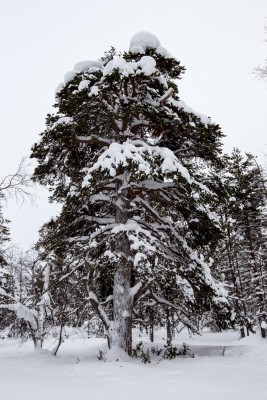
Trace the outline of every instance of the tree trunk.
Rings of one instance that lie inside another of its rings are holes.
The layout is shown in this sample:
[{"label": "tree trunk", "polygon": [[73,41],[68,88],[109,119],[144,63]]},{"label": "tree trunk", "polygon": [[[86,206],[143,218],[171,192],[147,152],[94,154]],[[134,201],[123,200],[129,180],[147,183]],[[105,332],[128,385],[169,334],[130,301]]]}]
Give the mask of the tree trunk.
[{"label": "tree trunk", "polygon": [[64,341],[63,336],[63,329],[64,325],[62,323],[60,327],[60,332],[58,342],[56,346],[53,350],[53,352],[52,350],[54,356],[56,356],[59,349],[61,345]]},{"label": "tree trunk", "polygon": [[[130,356],[132,352],[132,322],[133,300],[130,291],[131,286],[132,264],[132,253],[127,232],[123,228],[115,237],[115,252],[119,259],[115,268],[114,275],[113,300],[113,320],[109,327],[108,334],[110,347],[117,347],[124,350]],[[124,172],[116,182],[116,188],[117,196],[115,212],[115,222],[118,224],[123,225],[127,224],[129,218],[130,202],[128,191],[123,189],[123,187],[127,187],[130,179],[130,175],[128,172]]]},{"label": "tree trunk", "polygon": [[154,342],[154,325],[152,322],[149,326],[149,334],[150,342]]},{"label": "tree trunk", "polygon": [[34,350],[37,351],[42,349],[43,342],[42,341],[39,334],[31,329],[31,334],[34,345]]},{"label": "tree trunk", "polygon": [[170,312],[167,308],[166,313],[166,324],[167,338],[167,342],[171,342],[172,340],[172,331],[170,317]]},{"label": "tree trunk", "polygon": [[149,307],[147,312],[148,312],[149,319],[149,323],[148,330],[150,342],[154,342],[154,309],[151,307]]},{"label": "tree trunk", "polygon": [[245,338],[245,329],[243,325],[240,329],[241,338]]},{"label": "tree trunk", "polygon": [[130,356],[132,352],[132,298],[130,294],[131,280],[131,264],[126,262],[125,264],[120,265],[115,272],[114,277],[113,302],[113,321],[110,326],[108,334],[109,338],[110,347],[118,347],[122,349]]}]

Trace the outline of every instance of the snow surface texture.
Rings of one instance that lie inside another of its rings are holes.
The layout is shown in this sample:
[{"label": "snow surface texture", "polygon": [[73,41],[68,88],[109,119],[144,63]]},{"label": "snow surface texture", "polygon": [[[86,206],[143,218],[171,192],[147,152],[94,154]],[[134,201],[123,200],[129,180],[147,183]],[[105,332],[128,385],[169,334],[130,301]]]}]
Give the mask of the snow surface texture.
[{"label": "snow surface texture", "polygon": [[[9,400],[69,400],[78,399],[117,400],[121,399],[130,400],[142,399],[151,400],[215,400],[265,400],[267,389],[266,371],[267,355],[267,340],[261,339],[257,333],[239,341],[238,333],[226,332],[217,334],[207,333],[200,337],[196,336],[190,338],[185,330],[180,333],[174,344],[180,347],[183,342],[187,343],[196,358],[189,358],[179,357],[171,361],[166,360],[158,362],[152,360],[151,364],[142,364],[140,360],[130,359],[123,361],[104,362],[96,360],[100,349],[106,350],[106,341],[102,339],[84,339],[75,337],[65,341],[59,351],[59,355],[55,358],[45,351],[33,353],[30,343],[24,343],[21,347],[16,340],[0,340],[0,374],[1,398]],[[156,344],[161,342],[164,332],[159,330],[156,334]],[[138,338],[136,333],[136,342],[142,340],[146,343],[147,337]]]}]

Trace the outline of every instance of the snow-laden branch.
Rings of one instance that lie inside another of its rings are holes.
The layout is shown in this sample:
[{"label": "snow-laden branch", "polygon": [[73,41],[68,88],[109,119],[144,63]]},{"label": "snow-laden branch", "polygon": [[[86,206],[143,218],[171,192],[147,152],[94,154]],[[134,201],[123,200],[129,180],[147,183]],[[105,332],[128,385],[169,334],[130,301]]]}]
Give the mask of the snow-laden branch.
[{"label": "snow-laden branch", "polygon": [[142,189],[153,190],[168,189],[176,187],[174,182],[159,182],[155,180],[143,180],[139,182],[140,183],[134,182],[129,184],[125,189],[131,188],[134,189]]},{"label": "snow-laden branch", "polygon": [[100,225],[107,225],[115,223],[115,218],[113,217],[106,217],[100,218],[102,217],[87,216],[83,216],[82,219],[86,221],[95,222]]},{"label": "snow-laden branch", "polygon": [[4,296],[15,301],[16,301],[14,297],[8,294],[4,289],[0,287],[0,296]]},{"label": "snow-laden branch", "polygon": [[149,293],[148,291],[152,284],[152,281],[151,281],[144,285],[143,286],[141,282],[138,282],[135,286],[130,289],[130,294],[132,298],[132,304],[134,305],[144,296]]},{"label": "snow-laden branch", "polygon": [[[121,166],[126,167],[132,162],[136,165],[139,172],[148,175],[160,173],[178,173],[190,184],[192,183],[192,179],[187,169],[180,162],[171,150],[165,147],[152,146],[140,140],[130,141],[122,143],[111,143],[108,149],[101,154],[95,164],[90,168],[84,170],[87,174],[84,180],[83,186],[90,185],[91,174],[95,171],[100,170],[107,170],[111,177],[115,177],[117,174],[117,168]],[[158,160],[158,165],[155,169],[155,160]]]},{"label": "snow-laden branch", "polygon": [[164,103],[171,97],[174,92],[174,89],[173,88],[169,88],[164,94],[165,95],[161,96],[159,100],[158,99],[159,103]]},{"label": "snow-laden branch", "polygon": [[89,294],[88,299],[91,303],[93,306],[99,317],[102,321],[106,329],[108,329],[110,325],[110,321],[111,322],[108,317],[107,314],[103,308],[96,295],[91,291],[89,291]]},{"label": "snow-laden branch", "polygon": [[20,303],[16,303],[12,304],[0,304],[0,309],[8,309],[15,312],[17,316],[17,318],[22,319],[29,322],[33,330],[36,331],[38,328],[36,320],[37,318],[37,312],[34,310],[27,307]]},{"label": "snow-laden branch", "polygon": [[168,98],[168,100],[167,100],[169,104],[175,106],[175,107],[183,109],[186,113],[190,113],[198,117],[200,120],[204,125],[208,125],[212,124],[212,122],[210,118],[205,115],[198,112],[197,112],[187,105],[184,101],[180,100],[176,100],[172,98]]},{"label": "snow-laden branch", "polygon": [[76,140],[80,143],[84,143],[89,144],[94,143],[98,143],[104,146],[108,146],[112,143],[111,142],[109,139],[105,139],[102,137],[92,135],[90,136],[76,136]]},{"label": "snow-laden branch", "polygon": [[98,303],[102,306],[107,304],[111,301],[113,300],[113,295],[109,295],[106,299],[106,300],[100,303]]},{"label": "snow-laden branch", "polygon": [[165,217],[161,217],[158,213],[155,208],[151,207],[149,203],[140,197],[138,195],[135,199],[135,202],[139,203],[140,205],[144,207],[144,209],[148,212],[153,216],[154,220],[158,221],[159,223],[165,225],[169,225],[169,222],[167,218]]},{"label": "snow-laden branch", "polygon": [[[150,290],[149,294],[152,299],[153,299],[159,304],[165,305],[170,307],[178,311],[179,313],[179,320],[186,326],[194,333],[199,334],[199,333],[196,327],[195,327],[189,322],[188,318],[185,314],[185,311],[184,311],[179,307],[165,299],[157,295],[151,290]],[[181,313],[185,315],[185,317],[181,316]]]},{"label": "snow-laden branch", "polygon": [[93,205],[93,203],[102,202],[106,202],[110,203],[112,199],[112,197],[107,195],[101,194],[94,194],[96,195],[91,195],[89,199],[89,200]]}]

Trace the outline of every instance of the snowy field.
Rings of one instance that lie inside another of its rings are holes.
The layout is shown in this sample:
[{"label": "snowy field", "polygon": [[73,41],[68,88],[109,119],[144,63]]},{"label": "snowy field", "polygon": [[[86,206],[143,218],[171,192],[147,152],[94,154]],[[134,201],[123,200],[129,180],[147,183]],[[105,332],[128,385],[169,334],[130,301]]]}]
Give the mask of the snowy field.
[{"label": "snowy field", "polygon": [[[46,351],[39,353],[34,353],[30,343],[21,344],[14,340],[0,340],[0,398],[4,400],[71,400],[75,399],[112,400],[163,400],[167,399],[198,400],[267,400],[267,340],[261,339],[258,334],[239,340],[239,333],[229,332],[215,334],[206,332],[201,336],[190,338],[186,332],[181,332],[174,343],[180,347],[183,342],[187,343],[194,354],[195,358],[181,356],[171,361],[154,359],[150,364],[144,364],[139,360],[104,362],[97,359],[100,349],[105,350],[107,345],[103,339],[90,339],[74,338],[66,340],[60,349],[57,358]],[[156,338],[159,343],[163,332],[158,332]]]}]

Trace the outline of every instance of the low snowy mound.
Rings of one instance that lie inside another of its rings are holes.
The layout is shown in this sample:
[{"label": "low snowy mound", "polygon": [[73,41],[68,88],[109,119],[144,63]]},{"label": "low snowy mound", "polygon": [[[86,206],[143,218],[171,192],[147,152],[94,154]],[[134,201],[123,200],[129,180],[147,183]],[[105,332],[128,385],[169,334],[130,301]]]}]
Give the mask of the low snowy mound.
[{"label": "low snowy mound", "polygon": [[162,47],[160,42],[158,38],[153,34],[145,31],[141,31],[141,32],[136,33],[133,37],[130,42],[130,46],[129,51],[133,53],[136,53],[145,54],[146,50],[146,49],[151,48],[156,50],[156,52],[164,57],[170,58],[173,56],[163,47]]}]

